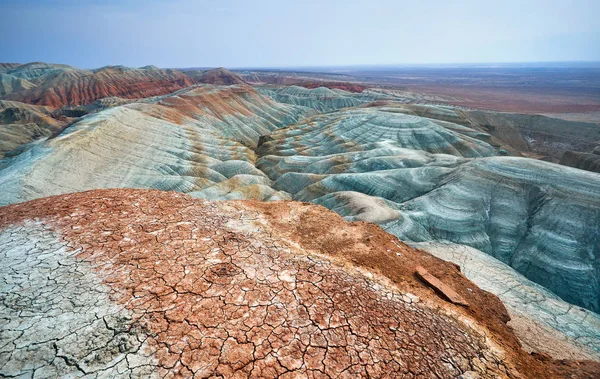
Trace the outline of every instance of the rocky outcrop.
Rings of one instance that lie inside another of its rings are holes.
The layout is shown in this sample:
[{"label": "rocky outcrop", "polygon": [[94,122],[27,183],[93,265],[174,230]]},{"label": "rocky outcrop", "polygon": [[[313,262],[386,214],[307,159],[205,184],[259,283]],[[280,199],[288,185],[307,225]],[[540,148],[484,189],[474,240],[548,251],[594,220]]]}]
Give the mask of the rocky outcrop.
[{"label": "rocky outcrop", "polygon": [[[464,278],[454,266],[406,246],[374,225],[344,222],[339,216],[313,205],[288,202],[274,203],[243,202],[211,203],[171,192],[124,190],[95,191],[47,198],[0,208],[0,251],[3,282],[0,310],[3,351],[0,373],[4,376],[50,376],[163,377],[167,376],[280,377],[398,377],[413,376],[449,378],[524,378],[595,377],[600,365],[590,362],[555,361],[525,353],[506,324],[505,310],[499,301]],[[420,265],[470,301],[468,309],[445,302],[411,274]]]},{"label": "rocky outcrop", "polygon": [[0,124],[19,124],[34,123],[40,126],[55,126],[61,123],[60,121],[53,117],[52,109],[44,106],[36,106],[19,102],[0,100]]}]

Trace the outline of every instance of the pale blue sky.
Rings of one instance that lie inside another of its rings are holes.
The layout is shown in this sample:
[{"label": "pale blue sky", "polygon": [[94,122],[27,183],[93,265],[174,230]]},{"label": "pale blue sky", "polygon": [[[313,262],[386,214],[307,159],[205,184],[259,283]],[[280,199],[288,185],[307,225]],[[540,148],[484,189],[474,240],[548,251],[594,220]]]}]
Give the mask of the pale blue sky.
[{"label": "pale blue sky", "polygon": [[220,66],[231,67],[268,67],[385,64],[558,61],[600,61],[600,0],[509,0],[497,1],[475,0],[456,1],[444,0],[403,1],[395,0],[308,0],[304,1],[266,0],[120,0],[0,0],[0,62],[48,61],[90,68],[111,64],[138,66],[152,64],[163,67]]}]

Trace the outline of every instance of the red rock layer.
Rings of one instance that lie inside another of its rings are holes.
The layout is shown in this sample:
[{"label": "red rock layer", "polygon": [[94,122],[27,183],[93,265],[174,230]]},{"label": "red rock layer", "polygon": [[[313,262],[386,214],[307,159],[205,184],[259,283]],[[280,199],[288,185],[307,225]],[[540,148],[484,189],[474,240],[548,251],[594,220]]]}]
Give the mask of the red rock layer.
[{"label": "red rock layer", "polygon": [[194,84],[191,78],[176,70],[142,70],[136,69],[126,70],[110,67],[94,73],[89,71],[78,71],[78,70],[63,72],[52,78],[45,81],[35,88],[10,94],[6,98],[27,103],[59,107],[65,105],[81,105],[90,103],[98,99],[113,96],[132,99],[167,94]]},{"label": "red rock layer", "polygon": [[244,77],[250,84],[266,84],[289,85],[296,85],[311,89],[321,87],[326,87],[332,89],[339,89],[351,92],[360,93],[369,88],[359,83],[344,82],[342,81],[328,81],[314,80],[307,78],[289,76],[285,76],[289,74],[283,74],[279,75],[251,73],[252,74],[245,74]]},{"label": "red rock layer", "polygon": [[219,68],[207,71],[196,77],[194,77],[197,82],[202,83],[217,85],[225,85],[246,84],[246,82],[238,75],[224,68]]},{"label": "red rock layer", "polygon": [[[166,98],[158,104],[166,105],[175,109],[188,117],[195,118],[206,115],[221,119],[227,116],[234,115],[249,117],[254,116],[254,110],[248,108],[249,105],[263,105],[263,108],[273,107],[273,100],[260,94],[252,87],[248,85],[223,87],[199,86],[177,96]],[[172,122],[178,122],[173,119]]]}]

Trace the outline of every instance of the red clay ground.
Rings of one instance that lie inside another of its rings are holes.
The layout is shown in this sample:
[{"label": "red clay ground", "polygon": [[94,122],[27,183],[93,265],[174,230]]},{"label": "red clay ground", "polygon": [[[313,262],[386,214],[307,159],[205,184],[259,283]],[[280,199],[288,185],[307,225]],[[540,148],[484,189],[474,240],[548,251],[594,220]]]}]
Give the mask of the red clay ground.
[{"label": "red clay ground", "polygon": [[[588,378],[599,377],[600,365],[592,362],[554,361],[524,353],[507,323],[507,312],[496,297],[481,290],[463,276],[458,267],[411,248],[371,223],[349,223],[323,207],[298,202],[208,202],[173,192],[121,189],[101,190],[51,197],[0,208],[0,229],[34,219],[57,230],[82,262],[88,262],[111,291],[111,299],[133,312],[134,328],[144,331],[159,374],[174,377],[433,377],[444,378],[467,377]],[[445,302],[415,276],[416,266],[422,266],[453,289],[470,304],[468,308]]]}]

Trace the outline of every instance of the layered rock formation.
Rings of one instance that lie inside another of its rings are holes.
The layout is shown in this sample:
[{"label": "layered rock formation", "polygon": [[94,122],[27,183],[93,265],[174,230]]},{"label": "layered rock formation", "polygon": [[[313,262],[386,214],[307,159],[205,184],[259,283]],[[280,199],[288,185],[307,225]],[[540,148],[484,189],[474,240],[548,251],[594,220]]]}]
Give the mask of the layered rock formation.
[{"label": "layered rock formation", "polygon": [[303,82],[296,84],[309,89],[315,88],[324,87],[331,89],[338,89],[350,92],[360,93],[367,89],[365,86],[357,83],[339,82],[315,81],[306,81],[308,82]]},{"label": "layered rock formation", "polygon": [[[506,324],[505,310],[499,301],[464,278],[454,266],[406,246],[374,225],[344,222],[339,216],[313,205],[288,202],[271,204],[252,202],[210,203],[179,194],[155,191],[103,190],[42,199],[0,208],[0,252],[4,284],[0,306],[2,343],[0,374],[4,376],[185,377],[267,377],[352,378],[356,377],[521,378],[595,377],[600,364],[589,362],[555,361],[525,353]],[[445,302],[413,274],[419,265],[469,301],[469,308]]]},{"label": "layered rock formation", "polygon": [[[273,180],[275,189],[289,192],[294,199],[322,204],[351,220],[375,222],[402,239],[423,246],[422,241],[454,241],[457,251],[474,247],[469,253],[449,254],[445,245],[426,245],[429,252],[463,265],[469,256],[473,262],[465,269],[489,274],[472,277],[480,286],[500,295],[514,318],[518,335],[526,345],[537,345],[542,333],[549,338],[576,344],[587,357],[600,357],[600,318],[593,313],[567,304],[564,300],[598,312],[600,291],[597,258],[598,246],[594,231],[600,229],[600,182],[597,175],[531,159],[493,156],[499,151],[485,141],[491,141],[490,136],[476,130],[434,119],[408,115],[404,106],[390,108],[390,106],[348,110],[315,117],[303,123],[279,130],[261,139],[257,166]],[[558,294],[563,300],[520,275],[516,271]],[[563,348],[554,348],[550,353],[557,354]],[[486,258],[482,251],[499,260]],[[532,333],[533,324],[538,333]]]},{"label": "layered rock formation", "polygon": [[17,102],[0,100],[0,159],[9,154],[15,155],[21,152],[20,148],[27,144],[40,138],[47,137],[59,131],[68,121],[63,118],[57,118],[51,113],[51,109],[42,106],[38,106]]},{"label": "layered rock formation", "polygon": [[588,152],[600,143],[600,129],[597,124],[566,120],[539,115],[498,112],[481,110],[461,109],[447,106],[415,105],[407,105],[402,108],[409,113],[438,120],[457,123],[490,135],[490,143],[502,147],[513,155],[520,155],[552,161],[559,162],[566,151],[575,151]]},{"label": "layered rock formation", "polygon": [[166,70],[151,68],[136,69],[119,66],[109,66],[93,71],[77,69],[69,66],[34,63],[16,67],[5,72],[4,76],[29,81],[36,85],[7,93],[4,98],[27,103],[57,107],[65,105],[77,105],[86,104],[105,97],[116,96],[126,98],[139,98],[167,94],[191,85],[195,82],[191,78],[176,70]]},{"label": "layered rock formation", "polygon": [[10,63],[0,62],[0,73],[2,73],[12,69],[21,65],[20,63]]},{"label": "layered rock formation", "polygon": [[338,89],[330,89],[326,87],[320,87],[309,89],[299,86],[294,85],[290,86],[258,86],[257,89],[262,93],[270,97],[279,102],[297,105],[311,108],[321,112],[328,112],[344,108],[362,105],[379,100],[402,100],[391,95],[366,91],[359,93],[353,93]]},{"label": "layered rock formation", "polygon": [[589,151],[600,142],[600,129],[597,124],[584,122],[570,121],[539,115],[529,115],[479,111],[469,111],[464,114],[471,121],[481,126],[484,130],[527,155],[537,156],[547,156],[554,162],[558,162],[566,150]]},{"label": "layered rock formation", "polygon": [[589,171],[600,173],[600,148],[596,147],[593,153],[580,152],[574,151],[566,151],[563,155],[560,161],[560,164],[577,168]]},{"label": "layered rock formation", "polygon": [[[599,248],[596,230],[600,230],[600,180],[597,174],[517,156],[541,155],[518,120],[503,125],[505,114],[472,111],[445,106],[405,104],[406,100],[391,92],[372,90],[355,93],[326,88],[200,84],[168,94],[139,99],[108,97],[83,105],[63,106],[59,109],[2,101],[3,140],[0,163],[0,204],[9,204],[41,197],[98,188],[131,187],[180,191],[208,199],[304,200],[327,206],[347,219],[374,222],[413,245],[464,266],[465,274],[481,287],[498,294],[507,307],[517,336],[528,350],[550,354],[556,358],[586,358],[600,360],[600,319],[593,311],[600,310]],[[39,86],[54,75],[80,75],[74,68],[39,64],[4,68]],[[556,145],[557,136],[542,139],[543,125],[534,123],[531,136],[543,146],[558,146],[554,151],[593,141],[595,129],[583,127],[561,146]],[[123,75],[157,71],[153,66],[136,69],[109,67],[93,73],[119,72]],[[212,79],[232,77],[219,69]]]},{"label": "layered rock formation", "polygon": [[228,197],[228,193],[237,190],[257,199],[280,199],[288,196],[269,188],[270,180],[254,166],[255,154],[252,149],[260,136],[274,130],[278,127],[296,122],[305,114],[311,114],[308,109],[277,103],[248,86],[224,87],[205,85],[180,91],[171,95],[109,108],[82,118],[54,137],[38,144],[3,164],[4,168],[0,170],[0,205],[50,195],[89,189],[119,187],[152,188],[185,192],[202,191],[220,182],[219,187],[204,193],[219,193],[219,197]]},{"label": "layered rock formation", "polygon": [[508,264],[532,280],[547,287],[568,301],[596,311],[600,310],[600,284],[598,275],[597,242],[594,231],[600,228],[600,182],[597,175],[535,160],[505,157],[480,158],[494,155],[494,147],[472,136],[472,130],[449,125],[445,128],[427,119],[395,113],[384,107],[340,112],[316,117],[305,123],[277,131],[264,138],[258,151],[261,156],[257,164],[275,183],[275,188],[293,194],[295,199],[321,203],[349,217],[362,210],[361,206],[347,207],[337,193],[349,191],[359,192],[382,199],[378,206],[386,216],[379,221],[386,229],[403,239],[411,241],[447,240],[477,248]]},{"label": "layered rock formation", "polygon": [[10,75],[0,73],[0,96],[4,96],[12,92],[27,90],[35,87],[36,85],[24,79],[20,78]]},{"label": "layered rock formation", "polygon": [[226,69],[221,67],[221,68],[214,69],[202,72],[190,70],[185,72],[188,76],[192,77],[196,82],[217,85],[238,85],[247,84],[239,75],[232,72]]},{"label": "layered rock formation", "polygon": [[10,64],[4,68],[4,73],[11,76],[27,80],[37,85],[42,83],[52,77],[64,73],[76,71],[84,71],[68,65],[60,64],[52,64],[41,62],[33,62],[25,64]]}]

